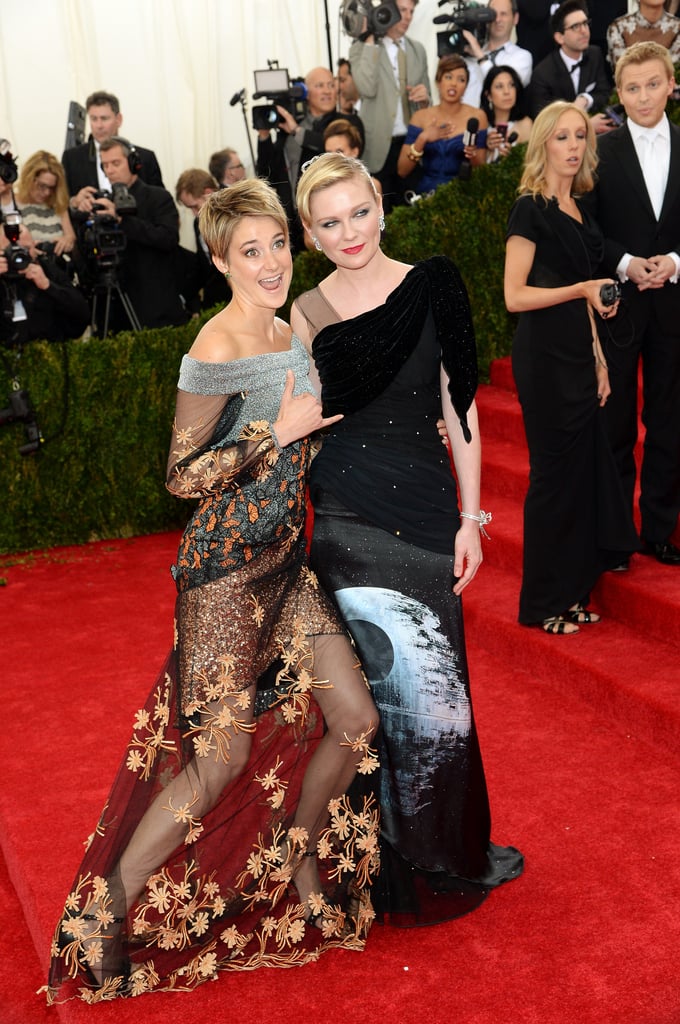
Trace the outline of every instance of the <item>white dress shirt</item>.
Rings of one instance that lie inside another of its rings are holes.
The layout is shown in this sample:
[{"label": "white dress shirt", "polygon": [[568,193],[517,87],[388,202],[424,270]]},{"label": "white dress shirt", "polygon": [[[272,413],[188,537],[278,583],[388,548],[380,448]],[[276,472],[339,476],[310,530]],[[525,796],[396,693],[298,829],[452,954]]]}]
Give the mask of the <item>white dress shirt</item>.
[{"label": "white dress shirt", "polygon": [[[629,118],[627,123],[640,165],[653,209],[657,220],[660,216],[670,168],[670,127],[668,119],[665,114],[658,124],[650,128],[638,125]],[[627,270],[633,254],[625,253],[617,267],[617,273],[622,281],[627,280]],[[669,280],[673,283],[677,282],[680,271],[680,256],[673,251],[667,254],[675,262],[675,273]],[[659,255],[650,252],[644,256]]]}]

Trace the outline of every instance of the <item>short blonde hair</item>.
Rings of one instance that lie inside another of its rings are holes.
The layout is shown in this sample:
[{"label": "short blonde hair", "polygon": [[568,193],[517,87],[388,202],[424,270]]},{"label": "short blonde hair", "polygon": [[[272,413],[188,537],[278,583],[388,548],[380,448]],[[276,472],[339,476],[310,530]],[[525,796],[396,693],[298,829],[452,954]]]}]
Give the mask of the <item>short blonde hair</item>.
[{"label": "short blonde hair", "polygon": [[200,233],[212,255],[225,261],[234,231],[244,217],[270,217],[279,225],[287,240],[289,235],[288,222],[285,211],[274,189],[262,179],[254,178],[240,181],[210,194],[201,208],[198,221]]},{"label": "short blonde hair", "polygon": [[61,163],[55,155],[43,150],[40,150],[30,156],[23,165],[16,187],[16,195],[19,202],[25,205],[33,202],[30,195],[33,184],[41,173],[49,173],[55,176],[57,180],[55,189],[49,193],[43,202],[60,214],[64,213],[68,208],[69,198],[64,169]]},{"label": "short blonde hair", "polygon": [[298,212],[304,224],[309,225],[311,221],[311,200],[315,194],[341,182],[361,179],[366,182],[373,195],[377,200],[377,194],[370,173],[364,164],[355,158],[336,153],[326,153],[312,159],[305,167],[298,184],[296,196]]},{"label": "short blonde hair", "polygon": [[617,90],[621,88],[621,75],[627,66],[638,65],[653,60],[658,60],[662,62],[669,78],[674,78],[674,65],[667,48],[655,42],[649,41],[645,41],[637,43],[626,49],[617,62],[615,69],[615,83]]},{"label": "short blonde hair", "polygon": [[541,110],[533,124],[525,157],[524,169],[518,190],[520,194],[545,194],[547,161],[546,156],[546,144],[554,132],[561,117],[569,111],[575,111],[582,118],[586,131],[586,147],[582,163],[574,179],[572,191],[578,195],[592,190],[595,182],[595,172],[598,162],[595,133],[590,119],[584,111],[573,103],[557,100]]}]

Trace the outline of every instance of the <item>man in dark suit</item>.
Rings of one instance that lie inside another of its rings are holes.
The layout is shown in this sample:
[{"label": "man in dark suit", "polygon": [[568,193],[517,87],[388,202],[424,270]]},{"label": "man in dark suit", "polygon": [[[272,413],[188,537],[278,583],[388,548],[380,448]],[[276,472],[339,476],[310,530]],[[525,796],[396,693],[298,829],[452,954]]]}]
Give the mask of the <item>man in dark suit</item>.
[{"label": "man in dark suit", "polygon": [[[125,243],[117,273],[118,284],[129,300],[142,328],[176,325],[186,322],[188,317],[180,298],[178,282],[179,236],[179,215],[172,197],[164,188],[149,185],[141,180],[131,164],[131,150],[126,141],[115,136],[101,142],[101,159],[104,171],[112,185],[124,185],[137,204],[132,212],[121,212],[112,199],[100,198],[96,200],[99,215],[114,220],[124,236]],[[110,331],[129,329],[131,324],[125,309],[114,300]]]},{"label": "man in dark suit", "polygon": [[[101,142],[113,136],[118,136],[123,119],[117,97],[110,93],[99,91],[89,96],[85,104],[90,122],[91,134],[87,143],[65,150],[62,157],[72,209],[82,212],[90,212],[93,200],[92,193],[96,190],[110,190],[110,184],[101,167],[100,150]],[[139,177],[149,185],[163,187],[161,172],[155,155],[151,150],[135,146],[140,163]]]},{"label": "man in dark suit", "polygon": [[613,126],[601,111],[607,103],[610,91],[610,85],[602,52],[599,48],[590,45],[590,21],[587,8],[583,0],[565,0],[551,17],[551,25],[553,36],[558,48],[536,66],[533,73],[529,90],[530,115],[535,118],[539,111],[555,100],[574,102],[590,115],[597,133],[610,130]]},{"label": "man in dark suit", "polygon": [[224,275],[215,266],[200,232],[198,220],[200,211],[208,196],[220,189],[218,182],[211,174],[201,169],[195,168],[183,172],[178,179],[175,189],[176,201],[193,213],[193,222],[196,245],[196,252],[181,248],[182,267],[180,283],[181,292],[191,313],[196,315],[200,309],[209,309],[216,305],[228,302],[231,297],[231,290]]},{"label": "man in dark suit", "polygon": [[680,510],[680,285],[676,284],[680,267],[680,129],[669,122],[664,109],[675,85],[673,64],[666,48],[654,42],[641,42],[627,49],[616,66],[616,87],[627,116],[626,125],[599,139],[598,185],[592,196],[593,210],[605,236],[605,272],[621,278],[623,298],[616,318],[607,321],[603,334],[612,392],[605,408],[613,448],[632,512],[635,477],[634,449],[637,438],[638,367],[641,359],[643,376],[643,419],[646,429],[641,474],[640,512],[643,550],[665,564],[680,565],[680,549],[671,542]]}]

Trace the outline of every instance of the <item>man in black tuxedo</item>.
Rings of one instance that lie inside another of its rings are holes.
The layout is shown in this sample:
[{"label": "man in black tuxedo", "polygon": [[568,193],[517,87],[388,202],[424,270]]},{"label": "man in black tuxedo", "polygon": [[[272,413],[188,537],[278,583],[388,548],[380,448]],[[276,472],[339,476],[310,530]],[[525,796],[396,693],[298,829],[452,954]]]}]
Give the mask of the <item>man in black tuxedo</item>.
[{"label": "man in black tuxedo", "polygon": [[199,229],[198,217],[201,209],[209,195],[219,190],[221,186],[211,174],[201,169],[195,168],[183,172],[176,183],[175,192],[176,200],[193,214],[196,251],[191,252],[185,248],[181,248],[182,270],[180,284],[181,291],[187,305],[192,314],[197,314],[200,309],[209,309],[216,305],[228,302],[231,297],[231,290],[224,275],[215,266]]},{"label": "man in black tuxedo", "polygon": [[541,109],[557,99],[574,102],[590,115],[595,129],[598,133],[609,130],[613,126],[601,111],[606,106],[610,91],[610,85],[602,52],[598,47],[590,45],[590,19],[584,0],[565,0],[550,18],[553,37],[558,47],[534,68],[529,90],[530,117],[535,118]]},{"label": "man in black tuxedo", "polygon": [[[114,220],[125,237],[125,243],[117,273],[118,283],[127,296],[142,327],[156,327],[176,325],[186,322],[188,316],[180,299],[178,277],[179,243],[179,215],[172,197],[164,188],[148,185],[139,178],[130,161],[131,149],[125,140],[114,136],[101,142],[101,161],[105,172],[112,185],[124,185],[137,204],[132,212],[120,212],[111,198],[96,199],[97,214]],[[114,301],[110,331],[131,329],[129,314]]]},{"label": "man in black tuxedo", "polygon": [[[123,119],[117,97],[109,92],[99,91],[89,96],[85,103],[90,122],[91,134],[87,143],[65,150],[62,157],[72,209],[82,212],[90,212],[93,201],[92,193],[97,190],[110,190],[110,184],[101,167],[100,146],[105,139],[118,135]],[[155,155],[151,150],[135,146],[140,163],[139,177],[149,185],[163,187],[161,172]]]},{"label": "man in black tuxedo", "polygon": [[632,512],[635,477],[634,449],[637,438],[638,365],[642,360],[643,384],[642,418],[646,428],[641,474],[641,534],[644,551],[666,564],[680,565],[680,549],[671,542],[680,510],[680,285],[676,284],[680,267],[680,130],[668,120],[664,107],[675,86],[673,64],[666,48],[654,42],[641,42],[627,49],[616,65],[616,87],[628,119],[624,126],[599,139],[598,184],[592,196],[593,211],[605,237],[605,273],[620,276],[623,298],[616,319],[608,320],[604,335],[612,392],[605,409],[612,445]]}]

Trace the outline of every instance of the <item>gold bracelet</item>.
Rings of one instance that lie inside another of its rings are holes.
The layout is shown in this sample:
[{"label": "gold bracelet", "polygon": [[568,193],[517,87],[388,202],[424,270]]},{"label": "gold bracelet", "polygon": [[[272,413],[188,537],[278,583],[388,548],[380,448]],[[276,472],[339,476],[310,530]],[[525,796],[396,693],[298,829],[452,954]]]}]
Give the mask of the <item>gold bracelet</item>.
[{"label": "gold bracelet", "polygon": [[409,156],[415,163],[422,159],[425,151],[421,152],[416,149],[413,143],[410,145]]}]

